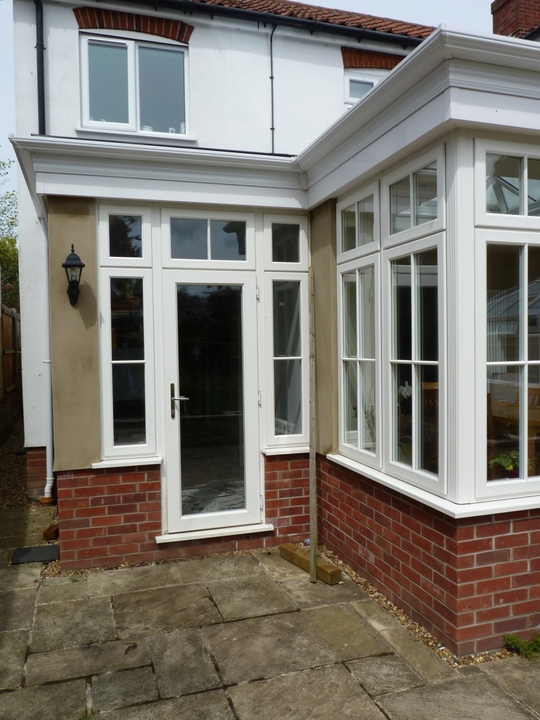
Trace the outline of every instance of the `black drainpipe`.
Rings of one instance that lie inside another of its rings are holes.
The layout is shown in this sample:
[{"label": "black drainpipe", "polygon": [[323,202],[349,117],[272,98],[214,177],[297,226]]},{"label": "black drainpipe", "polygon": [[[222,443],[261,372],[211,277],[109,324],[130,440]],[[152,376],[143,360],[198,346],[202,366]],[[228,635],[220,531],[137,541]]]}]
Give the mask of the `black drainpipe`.
[{"label": "black drainpipe", "polygon": [[274,66],[273,43],[273,35],[277,28],[275,24],[270,35],[270,74],[271,96],[271,153],[275,154],[275,102],[274,79]]},{"label": "black drainpipe", "polygon": [[36,44],[37,66],[37,89],[38,111],[38,135],[46,135],[45,112],[45,82],[44,59],[44,50],[43,9],[42,0],[34,0],[36,11]]}]

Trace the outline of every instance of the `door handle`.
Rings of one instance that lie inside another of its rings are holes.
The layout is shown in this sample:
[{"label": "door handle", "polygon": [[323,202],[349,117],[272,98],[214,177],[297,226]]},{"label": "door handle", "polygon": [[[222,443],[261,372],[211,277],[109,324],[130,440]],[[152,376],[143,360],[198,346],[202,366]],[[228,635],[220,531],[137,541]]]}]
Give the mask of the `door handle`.
[{"label": "door handle", "polygon": [[175,419],[176,410],[175,401],[189,401],[189,397],[181,396],[175,397],[175,387],[174,383],[170,383],[170,402],[171,418]]}]

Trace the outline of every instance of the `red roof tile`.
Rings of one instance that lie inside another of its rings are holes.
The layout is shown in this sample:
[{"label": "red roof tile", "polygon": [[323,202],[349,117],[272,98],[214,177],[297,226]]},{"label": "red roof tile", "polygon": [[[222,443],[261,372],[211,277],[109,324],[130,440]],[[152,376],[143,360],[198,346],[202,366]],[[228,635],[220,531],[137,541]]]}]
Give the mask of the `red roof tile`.
[{"label": "red roof tile", "polygon": [[263,13],[279,15],[303,19],[321,23],[326,23],[407,36],[423,39],[429,36],[433,31],[433,27],[359,13],[336,9],[330,9],[288,0],[193,0],[199,4],[215,5]]}]

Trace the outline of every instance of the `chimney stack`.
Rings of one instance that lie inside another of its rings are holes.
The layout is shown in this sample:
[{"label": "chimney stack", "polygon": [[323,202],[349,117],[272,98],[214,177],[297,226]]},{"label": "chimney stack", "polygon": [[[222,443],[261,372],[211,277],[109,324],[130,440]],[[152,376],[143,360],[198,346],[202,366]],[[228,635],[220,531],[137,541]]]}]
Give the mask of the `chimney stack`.
[{"label": "chimney stack", "polygon": [[496,34],[522,38],[540,25],[540,0],[494,0],[491,5],[491,11],[493,19],[493,33]]}]

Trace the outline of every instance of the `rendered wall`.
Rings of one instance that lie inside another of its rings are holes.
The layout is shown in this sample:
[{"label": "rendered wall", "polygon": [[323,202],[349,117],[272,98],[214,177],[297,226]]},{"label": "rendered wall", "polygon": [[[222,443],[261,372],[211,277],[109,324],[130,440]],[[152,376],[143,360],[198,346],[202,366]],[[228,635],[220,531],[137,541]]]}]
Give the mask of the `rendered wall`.
[{"label": "rendered wall", "polygon": [[[95,203],[92,199],[48,198],[49,214],[49,257],[51,316],[51,348],[54,428],[54,470],[84,468],[100,460],[100,416],[96,252],[96,228]],[[62,265],[70,251],[72,242],[85,265],[82,275],[78,304],[71,307],[67,294],[67,279]]]}]

